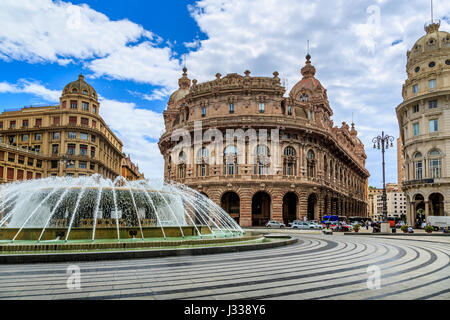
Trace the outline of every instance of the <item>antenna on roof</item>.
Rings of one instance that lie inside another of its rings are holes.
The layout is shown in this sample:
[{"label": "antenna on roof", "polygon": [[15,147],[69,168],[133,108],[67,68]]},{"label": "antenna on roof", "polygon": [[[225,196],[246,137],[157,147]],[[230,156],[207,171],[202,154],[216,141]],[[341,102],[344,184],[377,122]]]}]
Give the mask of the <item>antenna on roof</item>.
[{"label": "antenna on roof", "polygon": [[184,64],[184,68],[188,67],[187,66],[187,60],[186,62],[187,59],[186,52],[183,56]]},{"label": "antenna on roof", "polygon": [[433,0],[431,0],[431,23],[435,22],[434,21],[434,17],[433,6]]},{"label": "antenna on roof", "polygon": [[310,52],[310,42],[311,41],[307,40],[307,53],[309,56]]}]

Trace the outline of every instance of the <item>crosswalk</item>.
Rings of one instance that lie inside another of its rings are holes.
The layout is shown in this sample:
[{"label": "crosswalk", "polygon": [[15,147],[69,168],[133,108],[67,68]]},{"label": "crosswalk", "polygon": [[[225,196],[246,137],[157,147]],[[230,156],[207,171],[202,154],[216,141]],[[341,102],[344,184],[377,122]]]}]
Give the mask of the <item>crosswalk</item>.
[{"label": "crosswalk", "polygon": [[[445,238],[429,241],[417,238],[404,239],[400,237],[330,236],[306,234],[294,236],[300,240],[294,245],[272,249],[201,256],[183,256],[162,258],[79,263],[81,289],[68,289],[67,284],[67,268],[74,263],[19,265],[0,265],[0,299],[155,299],[159,300],[178,299],[226,300],[243,299],[281,299],[285,300],[326,299],[337,300],[378,299],[450,299],[450,242]],[[380,270],[379,287],[373,290],[368,284],[372,275],[367,271],[370,266]]]}]

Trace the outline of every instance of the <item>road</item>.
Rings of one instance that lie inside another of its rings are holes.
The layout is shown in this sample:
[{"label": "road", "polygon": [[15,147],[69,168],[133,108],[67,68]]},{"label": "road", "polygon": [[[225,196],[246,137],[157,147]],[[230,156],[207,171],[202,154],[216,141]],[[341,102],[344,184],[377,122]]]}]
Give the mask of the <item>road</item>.
[{"label": "road", "polygon": [[[329,236],[318,234],[299,233],[292,235],[299,238],[298,244],[274,249],[203,256],[186,256],[150,259],[79,263],[81,289],[67,289],[68,263],[25,265],[0,265],[0,299],[207,299],[226,299],[276,299],[289,300],[322,299],[356,300],[363,299],[433,299],[450,299],[450,239],[442,237],[382,237],[337,235]],[[368,271],[368,267],[380,267],[380,287],[375,289],[377,282]]]}]

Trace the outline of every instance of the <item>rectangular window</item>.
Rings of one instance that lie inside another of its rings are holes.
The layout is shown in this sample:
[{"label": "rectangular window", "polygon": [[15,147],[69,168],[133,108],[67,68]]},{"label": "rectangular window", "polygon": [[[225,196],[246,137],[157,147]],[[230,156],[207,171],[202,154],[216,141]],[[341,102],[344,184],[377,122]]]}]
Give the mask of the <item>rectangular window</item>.
[{"label": "rectangular window", "polygon": [[54,117],[53,120],[53,124],[56,126],[60,125],[60,117]]},{"label": "rectangular window", "polygon": [[202,110],[202,117],[206,117],[206,107],[203,107]]},{"label": "rectangular window", "polygon": [[68,132],[68,139],[76,139],[77,137],[77,136],[76,132]]},{"label": "rectangular window", "polygon": [[80,133],[80,140],[86,140],[87,142],[88,138],[88,134],[86,133]]},{"label": "rectangular window", "polygon": [[53,146],[52,144],[52,154],[54,155],[58,155],[59,153],[59,146],[58,144],[54,144]]},{"label": "rectangular window", "polygon": [[16,127],[16,121],[11,121],[10,124],[10,129],[15,129]]},{"label": "rectangular window", "polygon": [[414,136],[416,136],[420,135],[420,125],[419,123],[415,123],[413,126],[414,132]]},{"label": "rectangular window", "polygon": [[86,102],[82,102],[82,110],[85,111],[89,111],[89,103]]},{"label": "rectangular window", "polygon": [[264,103],[260,103],[259,106],[259,113],[264,113],[265,111],[265,104]]},{"label": "rectangular window", "polygon": [[42,168],[42,161],[41,160],[37,160],[36,167],[38,168]]},{"label": "rectangular window", "polygon": [[17,180],[23,180],[24,178],[24,171],[22,170],[17,170]]},{"label": "rectangular window", "polygon": [[432,100],[434,101],[429,101],[429,109],[437,108],[438,106],[438,101],[436,100]]},{"label": "rectangular window", "polygon": [[51,163],[51,169],[57,169],[58,167],[58,161],[56,160],[52,160]]},{"label": "rectangular window", "polygon": [[95,144],[96,140],[96,136],[95,135],[91,135],[91,142],[94,142]]},{"label": "rectangular window", "polygon": [[27,142],[29,137],[28,134],[24,134],[23,136],[22,134],[22,142]]},{"label": "rectangular window", "polygon": [[30,158],[29,157],[27,162],[28,166],[34,166],[34,159]]},{"label": "rectangular window", "polygon": [[53,140],[59,140],[60,138],[60,133],[58,132],[54,132],[53,135]]},{"label": "rectangular window", "polygon": [[33,178],[33,172],[27,171],[27,180],[32,180]]},{"label": "rectangular window", "polygon": [[292,114],[292,106],[288,106],[288,115],[291,116]]},{"label": "rectangular window", "polygon": [[80,155],[85,156],[87,155],[88,151],[88,146],[86,145],[80,145]]},{"label": "rectangular window", "polygon": [[1,121],[0,124],[0,129],[3,129],[3,121]]},{"label": "rectangular window", "polygon": [[42,146],[38,145],[35,145],[34,147],[34,151],[38,153],[40,152],[40,147]]},{"label": "rectangular window", "polygon": [[70,101],[70,108],[73,109],[77,109],[78,108],[77,101]]},{"label": "rectangular window", "polygon": [[415,105],[414,107],[413,105],[413,113],[415,113],[419,112],[420,108],[419,105]]},{"label": "rectangular window", "polygon": [[230,103],[229,106],[229,112],[230,114],[234,114],[234,104]]},{"label": "rectangular window", "polygon": [[97,108],[94,104],[92,107],[92,111],[93,113],[97,113]]},{"label": "rectangular window", "polygon": [[7,168],[7,179],[9,180],[13,180],[14,178],[14,168]]},{"label": "rectangular window", "polygon": [[96,128],[96,121],[93,120],[92,123],[92,128]]},{"label": "rectangular window", "polygon": [[19,154],[18,159],[18,163],[20,164],[24,164],[25,163],[25,159],[24,156],[20,156]]},{"label": "rectangular window", "polygon": [[62,104],[62,108],[66,108],[67,104],[66,101],[63,101]]},{"label": "rectangular window", "polygon": [[67,153],[70,155],[75,155],[76,149],[76,145],[74,144],[69,144],[68,147]]},{"label": "rectangular window", "polygon": [[83,162],[81,160],[79,163],[79,168],[82,169],[87,169],[87,162]]},{"label": "rectangular window", "polygon": [[418,85],[417,84],[413,86],[413,92],[414,94],[418,93]]},{"label": "rectangular window", "polygon": [[94,163],[90,163],[90,170],[93,171],[95,170],[95,164]]},{"label": "rectangular window", "polygon": [[36,133],[35,136],[35,140],[37,141],[41,141],[42,139],[42,134],[40,133]]},{"label": "rectangular window", "polygon": [[91,158],[95,158],[95,156],[96,152],[95,147],[91,147]]},{"label": "rectangular window", "polygon": [[23,120],[23,125],[22,123],[23,128],[26,128],[30,125],[29,124],[28,120]]},{"label": "rectangular window", "polygon": [[436,119],[432,120],[430,120],[429,123],[429,127],[430,133],[437,132],[438,132],[438,120]]},{"label": "rectangular window", "polygon": [[77,123],[77,117],[69,117],[69,124],[72,125],[76,125]]},{"label": "rectangular window", "polygon": [[415,179],[418,180],[422,180],[422,162],[420,161],[416,162],[415,163]]},{"label": "rectangular window", "polygon": [[81,118],[81,125],[84,126],[89,126],[89,119],[87,118]]},{"label": "rectangular window", "polygon": [[36,123],[35,126],[38,127],[42,126],[42,119],[36,119]]},{"label": "rectangular window", "polygon": [[433,80],[429,80],[429,89],[436,89],[436,81],[434,78]]}]

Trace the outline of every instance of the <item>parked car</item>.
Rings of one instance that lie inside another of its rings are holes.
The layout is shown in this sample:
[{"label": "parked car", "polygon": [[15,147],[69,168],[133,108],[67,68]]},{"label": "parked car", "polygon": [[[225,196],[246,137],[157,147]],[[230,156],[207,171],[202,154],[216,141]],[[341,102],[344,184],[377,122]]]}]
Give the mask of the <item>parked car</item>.
[{"label": "parked car", "polygon": [[309,229],[322,230],[323,228],[323,226],[316,223],[310,222],[308,223]]},{"label": "parked car", "polygon": [[294,221],[287,224],[289,225],[287,226],[292,227],[293,224],[298,223],[303,223],[303,220],[294,220]]},{"label": "parked car", "polygon": [[306,230],[310,229],[309,224],[302,221],[296,221],[298,222],[294,222],[291,226],[292,229],[299,229]]},{"label": "parked car", "polygon": [[282,223],[275,221],[269,221],[266,225],[267,228],[285,228],[285,224],[283,223]]}]

